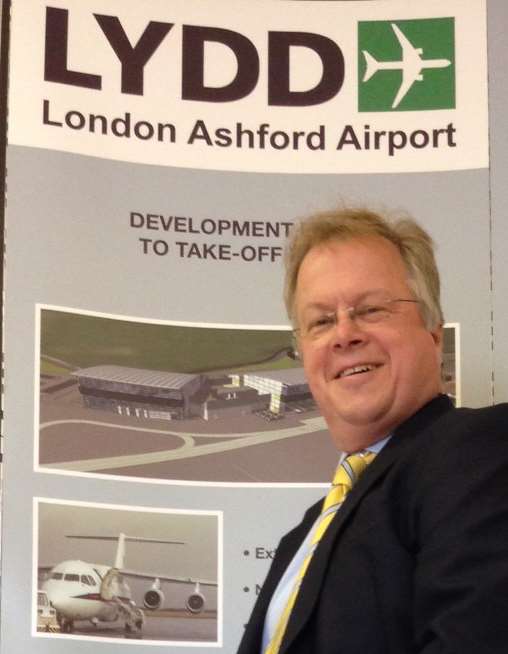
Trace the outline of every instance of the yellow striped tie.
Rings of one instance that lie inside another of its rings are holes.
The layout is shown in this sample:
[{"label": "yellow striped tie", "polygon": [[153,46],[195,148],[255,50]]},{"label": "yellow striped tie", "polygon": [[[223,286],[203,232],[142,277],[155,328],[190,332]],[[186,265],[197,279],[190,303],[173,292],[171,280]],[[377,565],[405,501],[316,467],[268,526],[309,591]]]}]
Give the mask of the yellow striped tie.
[{"label": "yellow striped tie", "polygon": [[339,464],[334,476],[331,488],[323,503],[319,520],[310,544],[309,550],[298,572],[293,589],[283,610],[272,638],[263,654],[277,654],[287,627],[291,613],[297,598],[302,581],[317,546],[337,511],[344,501],[348,493],[369,464],[375,458],[375,453],[367,451],[350,455]]}]

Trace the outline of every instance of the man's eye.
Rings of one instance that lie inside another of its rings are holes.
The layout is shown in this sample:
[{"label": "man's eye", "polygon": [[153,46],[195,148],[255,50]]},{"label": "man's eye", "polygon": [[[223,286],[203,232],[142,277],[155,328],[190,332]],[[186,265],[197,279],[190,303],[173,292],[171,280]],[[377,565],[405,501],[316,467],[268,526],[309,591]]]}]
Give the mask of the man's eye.
[{"label": "man's eye", "polygon": [[334,315],[328,315],[324,316],[321,316],[310,322],[310,330],[314,330],[329,326],[334,323]]},{"label": "man's eye", "polygon": [[388,308],[384,305],[364,305],[357,308],[355,312],[357,318],[358,317],[368,319],[377,319],[387,314]]}]

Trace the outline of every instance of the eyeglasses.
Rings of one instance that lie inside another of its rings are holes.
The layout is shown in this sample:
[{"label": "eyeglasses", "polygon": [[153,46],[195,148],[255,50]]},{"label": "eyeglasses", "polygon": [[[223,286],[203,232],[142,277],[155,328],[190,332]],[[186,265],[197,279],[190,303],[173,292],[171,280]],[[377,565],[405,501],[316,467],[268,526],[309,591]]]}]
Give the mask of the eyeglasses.
[{"label": "eyeglasses", "polygon": [[326,335],[339,324],[339,315],[341,311],[347,314],[350,320],[360,327],[381,323],[390,319],[396,312],[395,307],[396,303],[413,303],[418,304],[419,300],[397,298],[393,299],[359,304],[355,306],[339,309],[335,312],[321,313],[304,320],[301,326],[293,330],[296,335],[309,340],[316,340]]}]

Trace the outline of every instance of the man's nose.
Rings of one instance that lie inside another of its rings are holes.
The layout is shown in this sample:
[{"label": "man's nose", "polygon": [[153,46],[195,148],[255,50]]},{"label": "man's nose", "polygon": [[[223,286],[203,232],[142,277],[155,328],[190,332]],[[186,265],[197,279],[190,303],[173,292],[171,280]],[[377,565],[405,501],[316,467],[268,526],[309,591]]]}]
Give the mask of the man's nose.
[{"label": "man's nose", "polygon": [[337,317],[332,336],[333,341],[332,342],[334,348],[345,348],[358,346],[365,341],[365,334],[348,311],[342,311]]}]

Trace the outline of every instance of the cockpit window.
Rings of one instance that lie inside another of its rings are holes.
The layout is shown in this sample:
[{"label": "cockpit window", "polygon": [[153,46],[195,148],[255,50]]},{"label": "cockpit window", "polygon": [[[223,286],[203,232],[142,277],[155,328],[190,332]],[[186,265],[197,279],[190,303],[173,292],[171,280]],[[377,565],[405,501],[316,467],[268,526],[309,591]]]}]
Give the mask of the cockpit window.
[{"label": "cockpit window", "polygon": [[79,576],[78,574],[68,573],[66,575],[65,573],[64,580],[67,581],[79,581]]},{"label": "cockpit window", "polygon": [[86,585],[92,586],[96,585],[95,582],[95,580],[89,575],[81,575],[81,582]]},{"label": "cockpit window", "polygon": [[51,579],[60,580],[63,578],[63,573],[59,572],[53,572],[51,576]]}]

